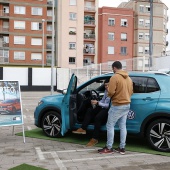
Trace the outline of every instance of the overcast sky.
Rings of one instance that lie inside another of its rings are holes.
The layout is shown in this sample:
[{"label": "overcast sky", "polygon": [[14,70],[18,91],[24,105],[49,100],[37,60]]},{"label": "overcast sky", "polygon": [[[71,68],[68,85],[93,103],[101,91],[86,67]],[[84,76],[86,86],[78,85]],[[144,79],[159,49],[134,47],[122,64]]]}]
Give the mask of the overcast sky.
[{"label": "overcast sky", "polygon": [[[122,2],[128,2],[128,0],[99,0],[99,7],[106,6],[112,7],[116,7]],[[170,0],[160,0],[169,8],[168,12],[169,20],[170,20]],[[167,35],[167,39],[165,39],[169,42],[169,46],[168,46],[167,50],[170,50],[170,21],[169,22],[168,20],[167,27],[169,30],[169,34]]]}]

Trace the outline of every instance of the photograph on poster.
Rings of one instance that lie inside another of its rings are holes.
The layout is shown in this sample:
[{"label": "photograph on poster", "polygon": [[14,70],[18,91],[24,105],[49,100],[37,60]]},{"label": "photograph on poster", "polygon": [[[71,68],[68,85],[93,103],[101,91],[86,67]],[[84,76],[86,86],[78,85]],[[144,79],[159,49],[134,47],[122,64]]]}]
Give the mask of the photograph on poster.
[{"label": "photograph on poster", "polygon": [[19,82],[17,81],[4,81],[0,80],[0,126],[13,125],[18,125],[23,123],[22,118],[21,100],[20,89]]}]

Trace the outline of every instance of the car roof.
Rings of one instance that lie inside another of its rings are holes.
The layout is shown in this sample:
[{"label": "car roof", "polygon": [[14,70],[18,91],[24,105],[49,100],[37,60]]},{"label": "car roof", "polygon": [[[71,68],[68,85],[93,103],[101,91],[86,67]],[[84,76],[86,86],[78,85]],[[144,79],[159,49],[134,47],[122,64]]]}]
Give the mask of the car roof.
[{"label": "car roof", "polygon": [[[162,75],[169,76],[169,74],[164,73],[160,72],[152,71],[154,72],[150,71],[152,72],[142,72],[134,71],[130,71],[127,73],[131,76],[153,76],[153,77],[157,75]],[[111,72],[106,73],[101,75],[103,78],[104,75],[109,76],[111,76],[115,73]]]}]

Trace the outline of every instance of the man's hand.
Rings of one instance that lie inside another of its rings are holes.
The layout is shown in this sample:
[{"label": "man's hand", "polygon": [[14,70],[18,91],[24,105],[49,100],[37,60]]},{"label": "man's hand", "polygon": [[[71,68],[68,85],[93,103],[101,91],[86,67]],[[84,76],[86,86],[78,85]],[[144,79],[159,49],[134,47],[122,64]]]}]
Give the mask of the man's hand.
[{"label": "man's hand", "polygon": [[91,100],[91,104],[93,105],[97,105],[98,101],[96,100]]}]

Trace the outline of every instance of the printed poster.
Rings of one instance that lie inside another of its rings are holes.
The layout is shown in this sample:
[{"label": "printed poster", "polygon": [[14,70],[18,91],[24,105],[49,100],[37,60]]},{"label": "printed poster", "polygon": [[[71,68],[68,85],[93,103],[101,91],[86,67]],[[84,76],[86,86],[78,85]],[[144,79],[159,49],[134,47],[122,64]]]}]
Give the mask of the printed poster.
[{"label": "printed poster", "polygon": [[23,124],[23,116],[22,111],[21,98],[19,82],[17,81],[6,81],[0,80],[0,126],[5,126],[18,125]]}]

